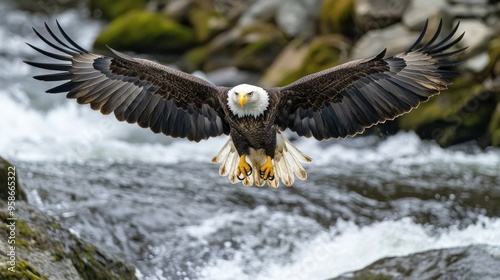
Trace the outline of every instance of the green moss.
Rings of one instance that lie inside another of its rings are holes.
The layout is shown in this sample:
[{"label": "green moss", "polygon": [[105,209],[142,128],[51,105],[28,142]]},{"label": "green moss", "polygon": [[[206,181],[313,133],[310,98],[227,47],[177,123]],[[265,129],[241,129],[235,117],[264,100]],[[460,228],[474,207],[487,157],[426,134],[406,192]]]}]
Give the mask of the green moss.
[{"label": "green moss", "polygon": [[102,49],[107,45],[115,49],[135,51],[138,52],[158,52],[183,51],[194,44],[194,36],[192,30],[169,19],[161,15],[142,11],[133,11],[112,21],[108,27],[101,32],[94,43],[94,47]]},{"label": "green moss", "polygon": [[354,22],[353,18],[355,5],[354,0],[325,0],[322,7],[319,20],[320,22],[319,26],[322,34],[337,33],[350,33]]},{"label": "green moss", "polygon": [[307,75],[335,66],[342,62],[340,58],[343,51],[348,45],[346,41],[342,36],[336,35],[319,36],[309,43],[300,38],[296,39],[289,44],[265,74],[261,82],[266,86],[283,86],[288,84]]},{"label": "green moss", "polygon": [[146,4],[147,0],[90,0],[89,4],[90,8],[94,15],[100,14],[103,17],[109,20],[114,19],[124,14],[129,11],[136,10],[143,10]]},{"label": "green moss", "polygon": [[391,276],[384,274],[374,273],[367,271],[362,271],[358,273],[351,279],[356,280],[392,280],[395,278]]},{"label": "green moss", "polygon": [[27,197],[19,181],[18,174],[18,169],[11,169],[16,167],[11,164],[11,163],[1,157],[0,158],[0,199],[8,201],[9,196],[9,183],[11,187],[13,182],[15,182],[15,194],[14,196],[16,200],[22,200],[26,201]]},{"label": "green moss", "polygon": [[48,276],[41,273],[36,269],[29,263],[21,259],[16,260],[15,272],[8,271],[7,269],[0,269],[0,279],[11,280],[17,279],[44,280],[48,280],[49,278]]},{"label": "green moss", "polygon": [[491,119],[489,127],[489,131],[491,143],[494,146],[500,146],[500,102],[497,106],[495,111]]},{"label": "green moss", "polygon": [[439,95],[430,99],[430,101],[423,103],[418,108],[407,114],[399,118],[399,124],[402,129],[407,130],[415,130],[423,125],[428,124],[437,120],[442,120],[445,122],[453,122],[458,121],[462,122],[462,117],[458,116],[457,114],[464,105],[481,91],[483,87],[481,84],[476,84],[465,78],[459,76],[448,89]]},{"label": "green moss", "polygon": [[184,58],[187,68],[191,70],[192,71],[202,68],[203,64],[207,58],[208,54],[209,56],[209,51],[207,46],[200,46],[202,47],[197,47],[190,50],[185,54]]},{"label": "green moss", "polygon": [[224,16],[219,13],[215,11],[203,9],[197,8],[199,9],[194,9],[189,12],[189,21],[193,27],[196,37],[199,42],[204,42],[211,38],[215,35],[228,27],[229,22]]}]

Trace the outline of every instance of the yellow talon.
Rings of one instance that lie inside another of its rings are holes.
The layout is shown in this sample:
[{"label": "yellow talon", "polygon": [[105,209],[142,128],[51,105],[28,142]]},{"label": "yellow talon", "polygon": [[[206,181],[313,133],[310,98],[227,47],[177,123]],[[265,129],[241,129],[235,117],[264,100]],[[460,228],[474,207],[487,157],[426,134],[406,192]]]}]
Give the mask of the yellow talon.
[{"label": "yellow talon", "polygon": [[265,180],[267,179],[272,180],[274,179],[274,167],[272,162],[272,158],[269,156],[267,156],[265,164],[261,166],[260,173],[261,177]]},{"label": "yellow talon", "polygon": [[[237,168],[236,175],[239,180],[243,180],[245,177],[250,176],[252,172],[252,168],[251,167],[246,161],[246,155],[241,155],[240,158]],[[243,176],[241,177],[239,176],[243,174]]]}]

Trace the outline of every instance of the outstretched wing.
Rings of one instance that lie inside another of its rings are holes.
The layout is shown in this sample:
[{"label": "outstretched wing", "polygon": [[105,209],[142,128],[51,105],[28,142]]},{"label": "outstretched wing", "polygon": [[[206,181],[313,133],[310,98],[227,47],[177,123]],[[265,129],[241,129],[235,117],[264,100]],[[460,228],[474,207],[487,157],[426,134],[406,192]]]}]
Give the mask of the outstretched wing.
[{"label": "outstretched wing", "polygon": [[118,56],[113,58],[91,53],[77,45],[63,30],[57,22],[59,29],[66,42],[57,37],[45,23],[46,29],[56,42],[51,42],[34,29],[35,33],[48,45],[64,54],[53,53],[28,44],[33,49],[51,58],[65,62],[53,64],[34,62],[25,62],[39,68],[60,72],[45,75],[35,76],[35,79],[46,81],[68,81],[46,91],[50,93],[68,92],[67,98],[76,98],[79,104],[90,104],[91,108],[105,114],[113,112],[118,120],[137,124],[142,127],[149,127],[154,133],[162,133],[174,137],[179,137],[194,141],[229,133],[229,128],[219,102],[218,95],[226,91],[226,88],[216,86],[204,80],[175,69],[144,59],[134,58],[112,50]]},{"label": "outstretched wing", "polygon": [[413,46],[403,53],[384,59],[385,51],[374,57],[350,62],[304,77],[289,85],[278,89],[281,95],[283,105],[277,111],[276,124],[283,130],[288,128],[296,132],[299,136],[314,137],[319,140],[351,136],[355,135],[364,131],[366,127],[389,120],[408,112],[434,95],[447,88],[453,77],[457,75],[451,68],[458,63],[448,60],[453,56],[463,51],[464,49],[443,53],[462,39],[464,33],[455,40],[450,41],[458,28],[458,23],[448,36],[438,43],[434,44],[439,35],[442,25],[441,21],[435,34],[430,41],[423,46],[419,46],[427,28],[427,21],[423,31]]}]

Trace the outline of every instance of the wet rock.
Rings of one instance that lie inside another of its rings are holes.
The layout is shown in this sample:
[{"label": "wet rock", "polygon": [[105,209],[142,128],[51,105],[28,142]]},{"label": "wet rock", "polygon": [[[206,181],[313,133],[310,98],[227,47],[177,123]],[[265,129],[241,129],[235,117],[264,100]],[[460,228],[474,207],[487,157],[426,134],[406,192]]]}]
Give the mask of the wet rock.
[{"label": "wet rock", "polygon": [[346,60],[347,56],[347,51],[349,46],[347,41],[344,37],[337,35],[324,35],[316,38],[309,42],[302,39],[298,38],[288,44],[265,73],[260,84],[266,87],[283,86],[292,82],[302,77],[337,65]]},{"label": "wet rock", "polygon": [[321,9],[319,27],[322,34],[336,33],[351,34],[353,33],[354,17],[354,0],[325,0]]},{"label": "wet rock", "polygon": [[496,107],[495,112],[493,113],[491,121],[490,120],[489,130],[491,145],[495,146],[500,147],[500,103],[498,103]]},{"label": "wet rock", "polygon": [[276,26],[266,23],[257,23],[247,26],[238,26],[228,31],[217,36],[206,46],[190,51],[186,57],[189,65],[197,65],[206,72],[212,71],[216,69],[230,66],[245,70],[251,70],[264,71],[272,62],[280,51],[285,45],[287,41],[282,32]]},{"label": "wet rock", "polygon": [[446,24],[450,22],[448,13],[449,9],[449,5],[447,0],[419,0],[417,1],[411,1],[404,13],[402,21],[405,26],[411,30],[418,31],[422,29],[426,20],[429,19],[430,23],[438,22],[442,18]]},{"label": "wet rock", "polygon": [[205,74],[207,80],[212,82],[217,85],[230,86],[234,86],[245,83],[250,84],[257,84],[259,79],[259,75],[253,71],[248,71],[240,70],[234,67],[224,67],[226,68],[221,68],[211,72]]},{"label": "wet rock", "polygon": [[111,0],[89,0],[89,6],[90,10],[93,16],[99,18],[104,18],[108,20],[114,19],[132,10],[143,10],[146,4],[147,0],[123,0],[119,1]]},{"label": "wet rock", "polygon": [[463,4],[459,3],[461,4],[456,4],[451,6],[449,10],[449,14],[454,18],[479,18],[484,19],[492,13],[496,12],[495,5],[475,4]]},{"label": "wet rock", "polygon": [[276,18],[276,22],[279,28],[284,31],[287,36],[292,37],[303,35],[313,36],[315,32],[315,21],[320,10],[322,2],[322,0],[289,0],[282,2],[277,11]]},{"label": "wet rock", "polygon": [[[27,201],[26,194],[23,189],[18,179],[18,172],[12,164],[6,160],[0,157],[0,199],[5,201],[9,201],[9,197],[13,197],[14,197],[16,201],[21,200]],[[15,194],[12,196],[10,195],[13,193]]]},{"label": "wet rock", "polygon": [[483,21],[476,19],[461,19],[460,22],[460,30],[464,32],[469,36],[464,36],[464,37],[459,44],[464,47],[468,46],[467,54],[474,55],[487,50],[489,40],[494,36],[494,32],[491,27],[487,26]]},{"label": "wet rock", "polygon": [[485,69],[488,65],[490,61],[490,60],[489,56],[487,52],[483,52],[473,57],[469,58],[465,61],[464,66],[463,68],[469,71],[476,73],[478,73]]},{"label": "wet rock", "polygon": [[272,0],[258,0],[249,7],[248,10],[243,13],[238,22],[238,25],[244,26],[251,25],[257,22],[275,22],[278,27],[289,37],[294,37],[300,34],[313,35],[315,28],[315,20],[320,10],[322,1],[316,0],[294,0],[290,1]]},{"label": "wet rock", "polygon": [[223,15],[214,10],[210,10],[206,9],[197,8],[190,10],[188,16],[190,23],[193,27],[196,38],[198,42],[204,42],[211,38],[215,35],[228,28],[229,24],[229,20]]},{"label": "wet rock", "polygon": [[[55,219],[39,211],[32,206],[22,201],[16,201],[15,220],[16,231],[15,238],[9,240],[7,234],[0,235],[0,246],[6,250],[15,245],[16,262],[14,273],[9,271],[4,267],[0,270],[0,279],[89,279],[137,279],[135,275],[135,268],[121,261],[117,257],[110,255],[75,237],[67,230],[61,228]],[[0,212],[0,227],[2,231],[10,233],[11,216],[6,209],[6,205],[2,202]],[[2,253],[0,257],[0,265],[9,266],[10,257]],[[11,245],[12,240],[16,240]]]},{"label": "wet rock", "polygon": [[248,8],[241,16],[238,20],[238,25],[242,26],[246,26],[251,25],[257,22],[268,22],[274,19],[274,17],[279,6],[282,1],[280,0],[257,0],[257,1],[248,7]]},{"label": "wet rock", "polygon": [[476,82],[464,77],[458,77],[448,89],[439,95],[422,104],[418,108],[407,114],[399,118],[400,127],[405,130],[415,130],[418,135],[425,139],[434,139],[442,146],[448,146],[467,141],[474,140],[484,141],[491,116],[496,106],[495,95],[485,89],[483,84]]},{"label": "wet rock", "polygon": [[360,28],[362,32],[365,32],[374,29],[383,28],[401,20],[401,18],[408,5],[410,0],[397,1],[375,0],[355,0],[355,19],[357,27]]},{"label": "wet rock", "polygon": [[497,279],[500,274],[500,248],[491,246],[481,245],[476,245],[467,247],[433,250],[402,257],[391,257],[382,259],[375,262],[363,269],[355,272],[345,274],[333,279],[337,280],[360,279],[447,279]]},{"label": "wet rock", "polygon": [[195,37],[192,30],[158,14],[141,11],[132,11],[114,20],[100,33],[95,42],[94,47],[100,49],[105,49],[107,44],[114,49],[141,52],[154,52],[159,53],[164,52],[181,51],[193,46],[195,42]]},{"label": "wet rock", "polygon": [[415,41],[419,34],[418,32],[412,32],[408,30],[400,23],[389,26],[383,29],[372,30],[367,33],[359,40],[353,46],[350,59],[356,59],[363,58],[375,55],[379,53],[384,49],[387,48],[387,55],[395,54],[406,50]]}]

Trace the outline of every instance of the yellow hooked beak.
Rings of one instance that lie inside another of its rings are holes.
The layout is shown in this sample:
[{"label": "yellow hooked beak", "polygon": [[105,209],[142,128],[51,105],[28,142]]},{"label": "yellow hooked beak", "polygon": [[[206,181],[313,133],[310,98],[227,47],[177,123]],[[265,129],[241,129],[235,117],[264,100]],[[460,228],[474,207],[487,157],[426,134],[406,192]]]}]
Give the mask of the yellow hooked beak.
[{"label": "yellow hooked beak", "polygon": [[243,108],[245,104],[246,104],[248,100],[247,93],[240,93],[238,97],[239,101],[241,107]]}]

